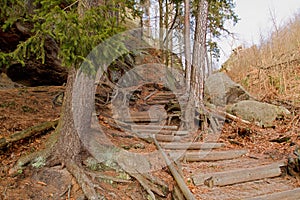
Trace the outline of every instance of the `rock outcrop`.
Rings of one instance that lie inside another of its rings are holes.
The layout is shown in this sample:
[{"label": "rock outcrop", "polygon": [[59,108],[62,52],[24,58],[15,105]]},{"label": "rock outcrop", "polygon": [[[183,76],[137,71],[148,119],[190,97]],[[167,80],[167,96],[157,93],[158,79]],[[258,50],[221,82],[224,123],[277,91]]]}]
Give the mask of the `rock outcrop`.
[{"label": "rock outcrop", "polygon": [[224,106],[230,104],[236,103],[242,100],[246,100],[253,99],[249,93],[240,85],[232,81],[225,73],[219,72],[208,77],[205,84],[205,100],[208,102],[218,106]]},{"label": "rock outcrop", "polygon": [[283,119],[284,117],[285,116],[290,114],[290,112],[285,108],[281,106],[277,106],[270,104],[256,101],[252,100],[245,100],[234,104],[228,108],[228,112],[237,116],[245,120],[258,123],[259,126],[266,127],[273,126],[274,121],[279,119]]}]

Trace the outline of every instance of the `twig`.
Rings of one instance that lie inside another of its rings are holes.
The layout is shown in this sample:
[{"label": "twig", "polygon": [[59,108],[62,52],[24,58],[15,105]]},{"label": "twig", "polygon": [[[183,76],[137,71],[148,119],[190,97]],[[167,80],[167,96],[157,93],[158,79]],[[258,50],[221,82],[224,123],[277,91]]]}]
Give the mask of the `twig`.
[{"label": "twig", "polygon": [[[224,116],[225,117],[237,122],[241,122],[248,125],[252,125],[255,124],[250,122],[246,120],[245,120],[233,115],[223,111],[211,109],[212,108],[207,109],[209,108],[206,108],[209,112],[214,114],[215,116],[215,114]],[[256,123],[255,125],[257,125]]]},{"label": "twig", "polygon": [[71,190],[72,186],[73,185],[69,184],[68,189],[68,200],[70,200]]},{"label": "twig", "polygon": [[63,9],[64,10],[65,10],[71,7],[80,1],[78,0],[74,2],[68,6]]},{"label": "twig", "polygon": [[68,186],[59,196],[62,197],[68,192],[68,199],[70,199],[70,193],[72,185],[70,183]]},{"label": "twig", "polygon": [[158,92],[156,91],[155,91],[151,93],[143,99],[146,101],[147,100],[152,96]]}]

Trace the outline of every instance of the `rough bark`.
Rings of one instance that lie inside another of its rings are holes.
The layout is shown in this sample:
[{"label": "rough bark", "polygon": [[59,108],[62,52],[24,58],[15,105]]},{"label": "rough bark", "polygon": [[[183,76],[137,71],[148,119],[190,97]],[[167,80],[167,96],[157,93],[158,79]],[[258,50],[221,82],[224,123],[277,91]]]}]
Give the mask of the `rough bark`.
[{"label": "rough bark", "polygon": [[193,53],[191,70],[190,79],[190,86],[189,97],[187,105],[184,114],[184,119],[185,127],[189,130],[193,130],[196,128],[194,123],[195,115],[195,111],[203,107],[204,82],[204,71],[206,63],[205,59],[206,55],[206,38],[207,28],[208,6],[208,0],[198,0],[197,6],[197,10],[199,11],[196,15],[196,26],[194,38]]},{"label": "rough bark", "polygon": [[63,104],[62,109],[61,115],[59,123],[58,128],[60,132],[60,137],[57,144],[57,154],[61,161],[64,162],[64,160],[69,159],[75,159],[79,154],[81,150],[81,145],[79,137],[76,131],[73,119],[72,104],[72,92],[74,81],[76,74],[76,70],[74,69],[70,69],[68,77],[68,79],[65,92],[65,99]]},{"label": "rough bark", "polygon": [[196,16],[196,25],[194,39],[193,57],[192,61],[191,84],[191,92],[195,98],[195,107],[200,108],[203,100],[204,86],[204,77],[206,65],[206,37],[207,29],[208,7],[208,1],[206,0],[198,0],[197,9],[199,11]]}]

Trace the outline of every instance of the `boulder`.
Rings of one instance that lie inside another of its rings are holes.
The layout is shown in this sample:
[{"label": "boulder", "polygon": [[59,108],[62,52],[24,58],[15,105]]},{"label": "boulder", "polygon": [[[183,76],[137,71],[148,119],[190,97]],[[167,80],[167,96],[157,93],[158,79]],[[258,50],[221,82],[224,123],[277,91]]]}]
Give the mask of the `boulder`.
[{"label": "boulder", "polygon": [[222,72],[218,72],[213,74],[208,77],[205,83],[205,100],[208,102],[218,106],[224,106],[230,104],[236,103],[240,101],[245,100],[253,99],[249,93],[240,85],[231,80],[226,74]]},{"label": "boulder", "polygon": [[260,125],[260,126],[265,127],[273,126],[275,120],[285,118],[283,117],[290,114],[290,113],[287,109],[281,106],[277,106],[270,104],[256,101],[252,100],[246,100],[238,102],[232,105],[227,108],[227,112],[228,112],[250,122],[255,122]]}]

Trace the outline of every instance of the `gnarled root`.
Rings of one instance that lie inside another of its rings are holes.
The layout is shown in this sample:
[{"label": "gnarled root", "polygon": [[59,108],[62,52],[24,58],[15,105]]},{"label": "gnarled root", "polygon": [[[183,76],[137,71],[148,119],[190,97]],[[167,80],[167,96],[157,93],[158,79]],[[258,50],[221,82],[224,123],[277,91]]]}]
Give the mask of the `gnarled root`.
[{"label": "gnarled root", "polygon": [[90,179],[86,174],[83,168],[77,164],[71,159],[67,159],[64,163],[68,171],[76,178],[77,182],[81,187],[86,197],[90,200],[96,200],[105,199],[105,197],[100,195],[96,192],[95,188],[102,189],[100,186],[94,185]]}]

